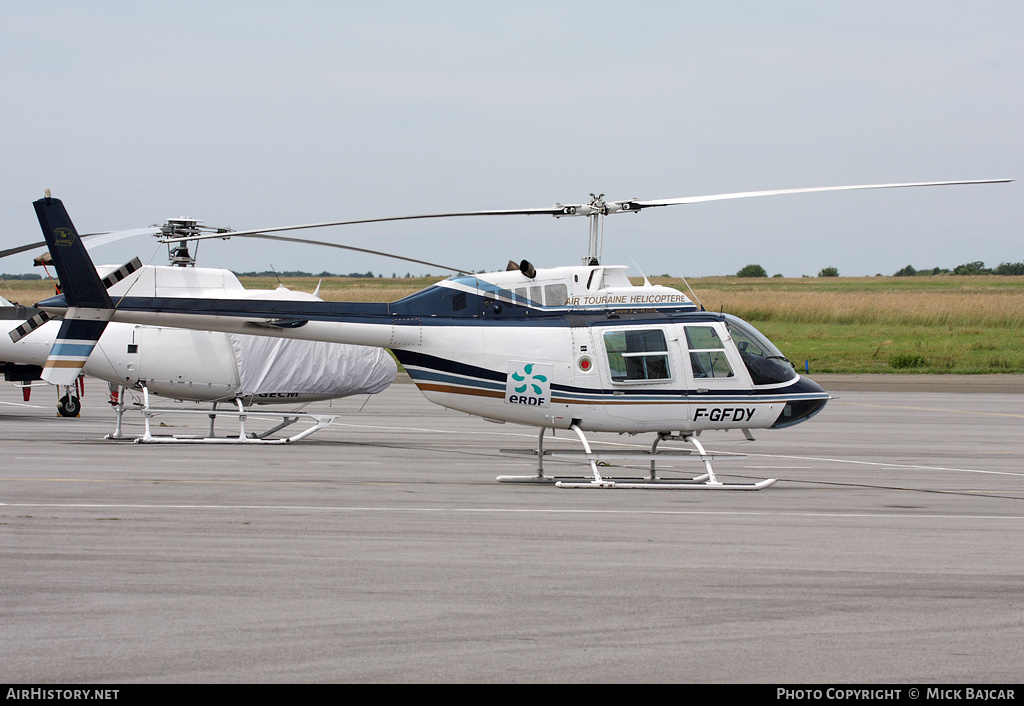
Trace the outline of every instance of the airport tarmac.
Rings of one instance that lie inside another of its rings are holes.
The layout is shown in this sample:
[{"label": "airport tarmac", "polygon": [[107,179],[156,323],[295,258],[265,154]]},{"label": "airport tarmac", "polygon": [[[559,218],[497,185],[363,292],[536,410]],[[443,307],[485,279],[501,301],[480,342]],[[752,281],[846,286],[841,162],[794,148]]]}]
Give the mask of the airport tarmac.
[{"label": "airport tarmac", "polygon": [[[0,386],[3,468],[0,472],[0,681],[9,683],[428,682],[1020,683],[1024,662],[1024,394],[841,390],[818,417],[791,429],[760,433],[752,444],[730,435],[703,435],[707,448],[748,454],[714,464],[722,479],[748,482],[773,476],[779,483],[760,492],[577,490],[495,483],[496,475],[532,473],[534,461],[499,453],[499,448],[535,446],[534,429],[490,423],[431,405],[410,384],[396,384],[380,395],[315,405],[316,411],[341,414],[332,427],[290,446],[147,445],[102,440],[114,426],[104,384],[89,380],[81,418],[57,418],[52,388],[37,389],[28,405],[11,385]],[[649,447],[651,438],[593,434],[595,446]],[[187,431],[198,421],[168,417],[169,431]],[[548,462],[549,472],[584,474],[586,468]],[[578,447],[574,437],[561,433],[546,446]],[[696,474],[695,460],[666,464]],[[128,430],[142,431],[137,413]]]}]

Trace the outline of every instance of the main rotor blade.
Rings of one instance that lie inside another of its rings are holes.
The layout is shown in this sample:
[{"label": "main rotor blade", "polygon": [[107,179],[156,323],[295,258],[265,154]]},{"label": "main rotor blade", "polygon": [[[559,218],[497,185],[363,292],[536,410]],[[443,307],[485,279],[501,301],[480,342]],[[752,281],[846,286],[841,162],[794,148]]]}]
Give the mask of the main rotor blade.
[{"label": "main rotor blade", "polygon": [[1015,181],[1012,179],[996,179],[992,180],[976,180],[933,182],[880,184],[803,188],[776,190],[756,191],[654,200],[632,200],[613,202],[608,203],[627,205],[623,210],[635,210],[652,207],[698,203],[702,202],[743,198],[801,193],[892,188],[978,184],[1005,183]]},{"label": "main rotor blade", "polygon": [[153,226],[152,227],[126,230],[103,233],[92,234],[82,237],[89,237],[89,240],[85,242],[86,248],[88,250],[113,242],[128,238],[146,235],[154,236],[162,233],[161,227]]},{"label": "main rotor blade", "polygon": [[177,242],[189,240],[202,240],[214,238],[226,239],[235,236],[254,236],[260,234],[348,225],[411,220],[476,216],[519,215],[571,215],[566,211],[567,207],[556,205],[551,207],[528,209],[485,210],[481,211],[441,213],[341,221],[308,224],[257,229],[245,231],[231,231],[191,236],[163,238],[161,242]]},{"label": "main rotor blade", "polygon": [[45,241],[37,242],[0,251],[0,258],[2,258],[42,247],[46,247]]},{"label": "main rotor blade", "polygon": [[[157,235],[162,232],[159,227],[144,228],[119,231],[85,234],[81,235],[88,250],[118,240],[143,235]],[[45,240],[0,251],[0,258],[2,258],[38,248],[47,248]]]},{"label": "main rotor blade", "polygon": [[591,216],[597,213],[608,214],[639,211],[645,208],[696,203],[711,201],[787,194],[853,190],[1000,183],[1012,182],[1014,179],[993,179],[989,180],[972,180],[858,185],[754,191],[654,200],[644,200],[634,199],[606,202],[597,197],[587,204],[556,204],[550,207],[519,209],[506,209],[414,215],[327,222],[188,236],[163,238],[161,242],[176,242],[217,238],[227,239],[232,236],[249,236],[261,234],[338,226],[414,220],[478,216],[549,215],[557,217],[578,216]]},{"label": "main rotor blade", "polygon": [[231,233],[238,236],[273,240],[330,247],[366,253],[438,268],[447,271],[462,274],[473,274],[468,271],[462,269],[379,251],[328,242],[259,233]]}]

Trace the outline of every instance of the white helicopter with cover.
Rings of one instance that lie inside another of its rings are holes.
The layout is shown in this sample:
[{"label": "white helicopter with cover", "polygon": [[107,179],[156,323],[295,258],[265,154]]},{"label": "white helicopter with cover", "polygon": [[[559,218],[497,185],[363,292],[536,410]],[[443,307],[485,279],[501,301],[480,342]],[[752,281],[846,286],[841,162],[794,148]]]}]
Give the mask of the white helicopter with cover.
[{"label": "white helicopter with cover", "polygon": [[[66,320],[46,366],[50,372],[76,363],[63,342],[76,340],[80,357],[109,320],[386,347],[392,350],[429,401],[498,422],[513,422],[539,428],[536,475],[499,477],[500,481],[552,482],[561,487],[759,490],[775,483],[774,478],[751,484],[721,482],[697,436],[707,430],[740,430],[751,440],[753,429],[780,429],[805,421],[821,411],[830,397],[819,385],[797,373],[780,351],[751,325],[729,314],[706,312],[680,291],[647,283],[634,287],[622,268],[599,263],[604,215],[715,200],[819,191],[994,183],[990,180],[809,188],[658,200],[605,201],[594,196],[589,203],[533,209],[460,212],[301,225],[230,233],[232,237],[284,238],[275,232],[357,223],[465,216],[516,215],[589,216],[591,246],[583,265],[538,269],[525,261],[502,272],[457,275],[394,303],[309,302],[124,296],[114,304],[97,278],[61,201],[47,198],[34,202],[38,218],[65,287],[64,294],[39,303],[41,310],[63,314]],[[624,481],[602,476],[597,462],[622,455],[593,452],[585,432],[654,433],[651,449],[638,455],[652,465],[649,477]],[[579,438],[592,475],[584,479],[560,481],[544,473],[544,434],[548,429],[571,429]],[[692,443],[704,467],[702,474],[681,481],[658,478],[655,466],[662,440],[676,439]]]},{"label": "white helicopter with cover", "polygon": [[[111,402],[117,414],[115,431],[107,438],[123,440],[122,422],[128,396],[137,397],[145,428],[137,442],[289,443],[306,437],[328,425],[337,415],[303,413],[300,408],[310,402],[381,392],[394,381],[398,367],[382,348],[118,323],[108,325],[77,376],[63,375],[58,383],[58,411],[61,416],[77,417],[81,407],[82,374],[105,381],[111,386]],[[100,265],[96,271],[113,299],[131,293],[148,295],[321,301],[317,295],[280,288],[273,290],[246,290],[230,270],[197,267],[185,242],[168,246],[171,266],[144,266],[137,258],[122,267]],[[0,370],[8,380],[21,383],[27,403],[33,381],[39,380],[62,323],[42,311],[14,305],[0,297],[0,318],[19,324],[0,340]],[[123,238],[144,235],[168,236],[221,230],[204,228],[194,219],[170,219],[162,226],[89,236],[90,247]],[[169,412],[209,417],[209,433],[185,437],[153,433],[152,420]],[[216,437],[213,423],[217,416],[237,418],[240,426],[237,434]],[[213,405],[209,410],[159,406],[159,397]],[[44,241],[0,252],[1,257],[46,245]],[[246,429],[246,421],[279,421],[276,426],[259,425],[259,430]],[[278,432],[297,424],[298,432],[283,437]],[[288,405],[288,410],[268,411],[265,406]],[[39,265],[50,261],[45,255],[35,259]]]}]

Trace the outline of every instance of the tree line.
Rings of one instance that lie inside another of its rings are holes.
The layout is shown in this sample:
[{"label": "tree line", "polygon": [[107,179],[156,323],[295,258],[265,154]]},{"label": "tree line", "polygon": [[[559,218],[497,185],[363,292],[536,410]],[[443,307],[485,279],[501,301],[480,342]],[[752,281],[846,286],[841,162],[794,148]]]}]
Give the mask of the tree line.
[{"label": "tree line", "polygon": [[272,271],[250,272],[232,272],[238,277],[283,277],[292,278],[305,277],[310,278],[314,277],[329,278],[337,277],[344,278],[374,278],[383,277],[383,274],[375,274],[371,271],[360,273],[337,274],[325,271],[317,274],[303,271],[284,271],[278,272]]},{"label": "tree line", "polygon": [[[760,264],[750,264],[740,269],[735,275],[739,277],[768,277],[767,272]],[[838,268],[831,266],[820,269],[817,277],[838,277],[839,273]],[[783,274],[774,274],[773,278],[782,278]]]},{"label": "tree line", "polygon": [[[892,274],[897,277],[912,276],[943,275],[1024,275],[1024,261],[1013,263],[1002,263],[994,268],[987,268],[982,260],[959,265],[952,269],[938,268],[924,269],[918,270],[909,264]],[[760,264],[751,264],[742,268],[736,273],[736,277],[768,277],[767,271]],[[819,271],[817,277],[835,277],[839,276],[838,268],[830,266]],[[772,277],[783,277],[780,273]]]},{"label": "tree line", "polygon": [[987,268],[982,261],[969,262],[957,266],[951,270],[937,267],[930,269],[917,270],[910,264],[894,273],[895,276],[939,275],[943,274],[962,275],[1024,275],[1024,261],[1013,263],[1002,263],[994,268]]}]

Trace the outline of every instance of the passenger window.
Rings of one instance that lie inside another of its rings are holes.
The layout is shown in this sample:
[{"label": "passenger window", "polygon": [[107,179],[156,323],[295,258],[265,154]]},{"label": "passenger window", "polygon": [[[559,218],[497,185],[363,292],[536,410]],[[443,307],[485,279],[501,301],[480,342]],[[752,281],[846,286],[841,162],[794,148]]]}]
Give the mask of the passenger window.
[{"label": "passenger window", "polygon": [[734,373],[726,357],[724,346],[715,328],[710,326],[687,326],[685,330],[691,364],[694,378],[700,379],[707,378],[722,378],[733,377]]},{"label": "passenger window", "polygon": [[566,305],[568,297],[567,292],[567,288],[565,284],[556,284],[552,285],[548,285],[544,287],[545,301],[545,306],[554,307],[560,307]]},{"label": "passenger window", "polygon": [[670,379],[671,375],[669,365],[667,348],[664,333],[659,329],[641,330],[612,331],[604,333],[604,339],[612,380],[618,382]]},{"label": "passenger window", "polygon": [[532,286],[514,289],[517,298],[516,302],[522,305],[539,306],[543,306],[542,295],[543,290],[541,286]]}]

